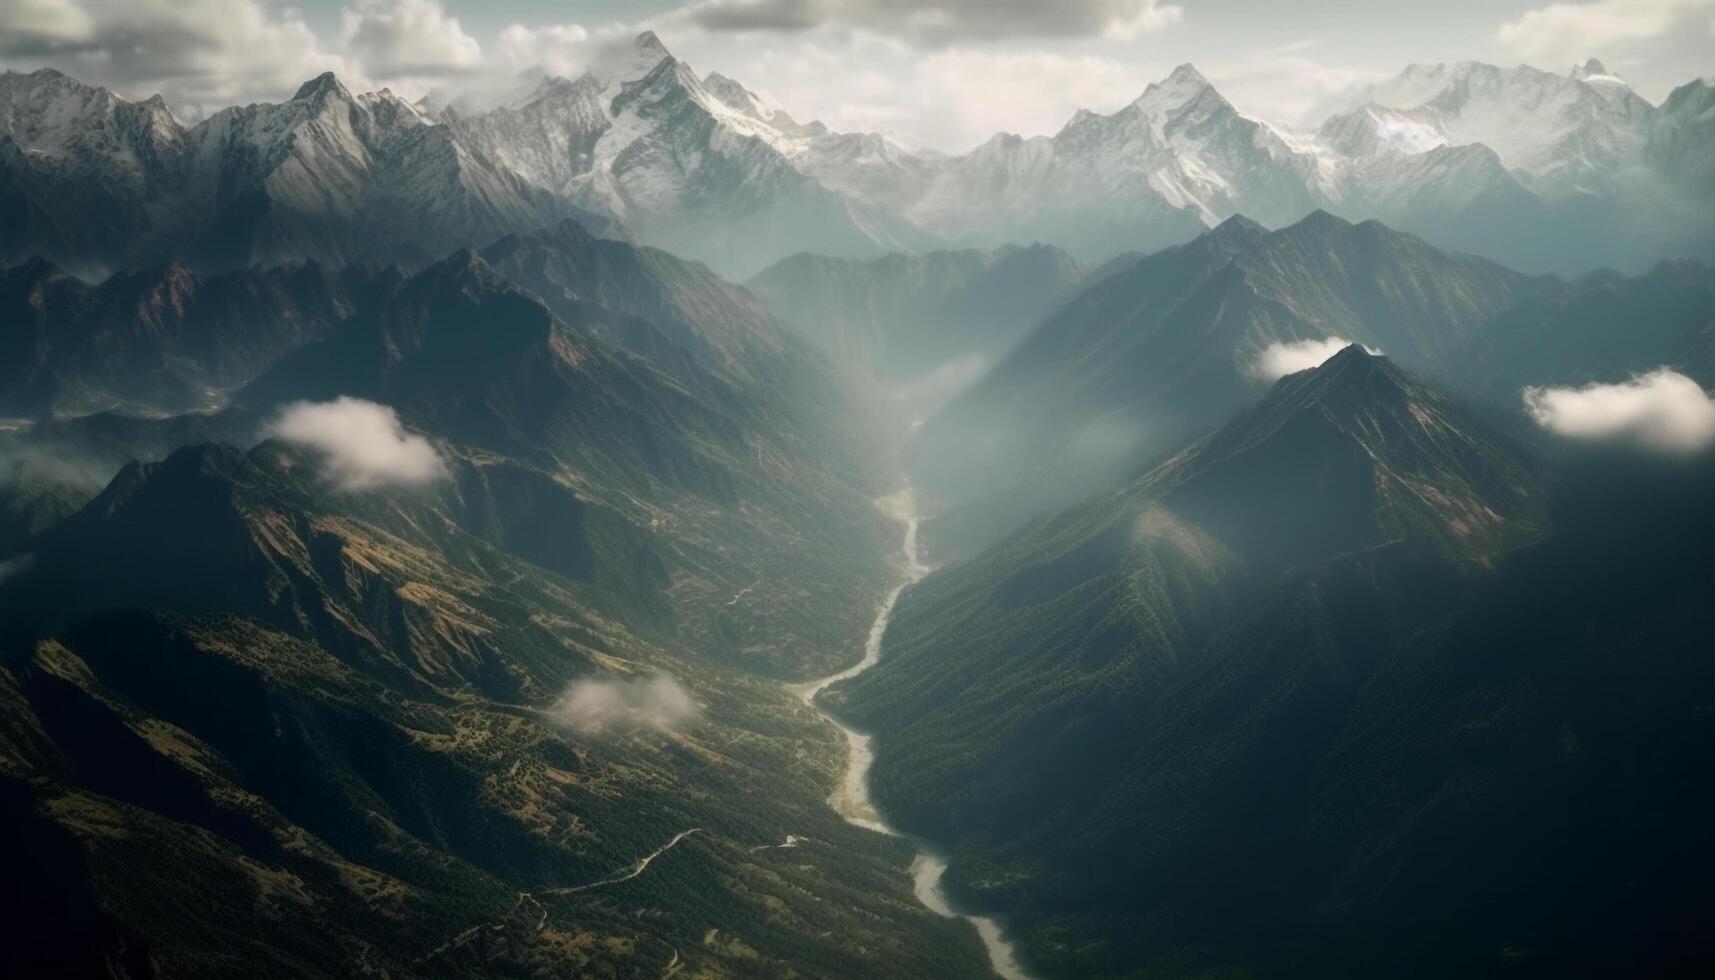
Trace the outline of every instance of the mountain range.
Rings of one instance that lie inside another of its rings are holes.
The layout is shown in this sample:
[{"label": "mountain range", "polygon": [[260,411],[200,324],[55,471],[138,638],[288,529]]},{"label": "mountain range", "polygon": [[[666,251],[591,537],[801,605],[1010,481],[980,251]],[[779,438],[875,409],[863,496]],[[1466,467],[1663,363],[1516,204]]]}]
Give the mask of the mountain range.
[{"label": "mountain range", "polygon": [[[774,682],[719,665],[695,639],[664,634],[650,609],[671,593],[669,544],[531,468],[487,454],[459,454],[440,487],[350,494],[320,478],[315,458],[277,441],[246,451],[209,443],[124,468],[91,503],[33,540],[34,566],[8,585],[0,670],[0,794],[15,842],[0,862],[15,912],[0,929],[5,961],[27,972],[63,975],[338,975],[361,963],[399,974],[658,972],[678,962],[737,972],[823,962],[832,973],[979,976],[976,941],[914,904],[892,843],[846,825],[821,802],[840,760],[840,741]],[[626,692],[651,680],[684,698],[654,729],[567,704],[575,690]],[[625,872],[657,848],[666,852],[633,882]],[[774,914],[811,894],[821,898],[786,921]],[[808,841],[787,851],[772,848],[796,833]]]},{"label": "mountain range", "polygon": [[1443,250],[1372,220],[1357,225],[1319,211],[1273,232],[1243,217],[1233,217],[1195,240],[1112,269],[1058,307],[977,380],[927,419],[912,448],[914,482],[945,511],[929,524],[929,538],[950,555],[967,556],[1036,513],[1051,512],[1117,483],[1251,403],[1282,370],[1268,367],[1276,354],[1356,342],[1511,420],[1523,421],[1518,394],[1524,386],[1611,381],[1666,365],[1698,378],[1709,377],[1710,324],[1715,308],[1708,265],[1696,262],[1666,263],[1639,278],[1604,272],[1574,279],[1526,275],[1485,259]]},{"label": "mountain range", "polygon": [[1064,250],[1045,245],[1034,245],[890,255],[867,261],[804,253],[785,258],[749,281],[746,287],[783,318],[822,346],[836,363],[886,386],[936,386],[937,375],[955,374],[945,382],[968,381],[1012,347],[1021,336],[1103,270],[1088,271]]},{"label": "mountain range", "polygon": [[[811,614],[785,596],[811,584],[837,593],[877,575],[886,525],[868,504],[879,425],[856,407],[857,391],[812,346],[745,291],[671,254],[596,236],[569,222],[501,239],[483,253],[464,248],[414,273],[360,264],[334,274],[313,263],[203,275],[177,264],[118,274],[93,286],[37,260],[0,275],[12,369],[0,378],[0,407],[38,421],[17,440],[14,467],[31,478],[13,502],[23,527],[40,525],[39,509],[90,497],[123,463],[209,440],[254,445],[281,411],[295,403],[359,397],[390,406],[406,424],[463,447],[514,461],[539,476],[525,500],[548,495],[611,508],[662,549],[647,562],[663,565],[681,602],[635,612],[765,671],[795,671],[830,655],[826,641],[857,625]],[[736,538],[755,543],[736,552],[727,543]]]},{"label": "mountain range", "polygon": [[602,50],[577,78],[532,75],[511,95],[358,93],[324,74],[283,102],[230,107],[187,126],[159,97],[136,103],[53,71],[0,75],[0,820],[0,975],[119,978],[352,976],[662,977],[1537,978],[1706,975],[1715,959],[1715,768],[1715,559],[1715,182],[1711,87],[1693,81],[1655,106],[1595,60],[1563,74],[1469,63],[1420,66],[1336,97],[1307,132],[1247,117],[1188,64],[1112,113],[1079,112],[1054,136],[999,135],[963,155],[802,121],[731,77],[696,73],[650,33]]},{"label": "mountain range", "polygon": [[980,908],[1006,909],[1031,966],[1046,976],[1460,976],[1671,975],[1708,952],[1695,921],[1708,912],[1707,871],[1675,857],[1715,805],[1715,790],[1698,761],[1709,745],[1708,605],[1686,599],[1709,584],[1708,459],[1667,461],[1615,450],[1541,458],[1386,359],[1352,345],[1317,368],[1283,377],[1255,404],[1119,489],[1033,523],[971,560],[940,570],[906,592],[889,625],[881,663],[833,693],[840,714],[874,736],[876,800],[907,829],[956,844],[948,872],[955,895]]},{"label": "mountain range", "polygon": [[[904,845],[849,826],[822,803],[844,760],[841,738],[780,684],[836,670],[886,584],[890,526],[874,509],[870,415],[826,359],[752,297],[699,265],[563,223],[453,252],[412,271],[358,264],[334,274],[313,263],[203,274],[175,264],[122,272],[93,285],[38,261],[7,273],[7,337],[29,356],[7,361],[6,402],[32,415],[0,438],[0,587],[0,800],[17,835],[0,868],[14,916],[0,930],[0,958],[30,974],[294,976],[343,972],[361,963],[399,975],[657,973],[677,963],[710,970],[935,976],[981,975],[977,938],[912,899]],[[278,421],[304,405],[360,404],[374,398],[435,463],[422,483],[350,486],[330,466],[328,451],[281,434]],[[810,895],[819,907],[771,917]],[[648,877],[626,874],[656,851]]]},{"label": "mountain range", "polygon": [[964,155],[915,152],[879,134],[839,134],[818,123],[800,123],[767,99],[717,72],[700,77],[648,33],[604,52],[577,78],[544,77],[526,94],[484,110],[458,99],[410,103],[387,91],[355,95],[329,74],[307,82],[288,102],[229,108],[186,128],[159,98],[135,103],[50,70],[5,75],[0,90],[0,260],[19,262],[37,253],[85,274],[182,257],[202,269],[310,258],[339,265],[357,258],[421,263],[462,244],[480,244],[573,215],[604,237],[634,237],[744,278],[798,251],[867,259],[892,252],[1053,242],[1086,263],[1185,242],[1236,213],[1279,227],[1319,207],[1355,220],[1372,218],[1531,271],[1581,272],[1611,264],[1633,271],[1660,258],[1715,255],[1715,186],[1709,182],[1711,87],[1697,79],[1653,106],[1595,60],[1564,75],[1471,63],[1410,67],[1395,79],[1352,92],[1314,132],[1296,132],[1242,115],[1191,65],[1183,65],[1115,113],[1080,112],[1053,136],[999,135]]}]

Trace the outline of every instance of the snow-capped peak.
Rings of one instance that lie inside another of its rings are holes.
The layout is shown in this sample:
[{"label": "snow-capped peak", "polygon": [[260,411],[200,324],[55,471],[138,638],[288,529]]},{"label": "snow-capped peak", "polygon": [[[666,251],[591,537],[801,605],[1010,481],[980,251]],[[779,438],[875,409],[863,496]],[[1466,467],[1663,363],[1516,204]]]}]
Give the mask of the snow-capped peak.
[{"label": "snow-capped peak", "polygon": [[770,100],[765,100],[736,81],[717,72],[710,72],[702,81],[703,87],[728,106],[764,121],[769,121],[780,109]]},{"label": "snow-capped peak", "polygon": [[827,135],[827,128],[819,122],[799,123],[779,104],[767,96],[751,90],[729,77],[712,71],[701,82],[703,89],[721,103],[747,117],[770,127],[784,139],[762,134],[784,152],[792,152],[800,147],[792,145],[805,139]]},{"label": "snow-capped peak", "polygon": [[1181,107],[1206,94],[1214,94],[1216,98],[1221,98],[1209,81],[1189,62],[1178,66],[1162,81],[1150,83],[1142,94],[1131,104],[1135,107],[1148,110],[1170,111]]},{"label": "snow-capped peak", "polygon": [[1392,152],[1411,154],[1423,153],[1448,143],[1447,135],[1437,125],[1433,114],[1420,111],[1404,111],[1371,103],[1328,120],[1316,133],[1316,143],[1350,158]]},{"label": "snow-capped peak", "polygon": [[333,98],[350,101],[351,97],[349,90],[340,82],[332,71],[328,71],[302,84],[292,98],[294,102]]},{"label": "snow-capped peak", "polygon": [[650,74],[664,61],[673,56],[652,31],[644,31],[630,42],[609,45],[597,54],[587,69],[588,73],[615,87],[622,83],[640,80]]},{"label": "snow-capped peak", "polygon": [[77,156],[93,164],[99,161],[117,162],[135,170],[146,158],[157,159],[183,138],[184,129],[159,95],[134,103],[102,87],[88,85],[50,68],[25,74],[8,71],[0,73],[0,135],[8,136],[26,151],[49,157]]},{"label": "snow-capped peak", "polygon": [[1207,86],[1211,85],[1208,81],[1193,64],[1186,62],[1178,65],[1169,75],[1165,81],[1169,84]]},{"label": "snow-capped peak", "polygon": [[1354,89],[1348,96],[1348,111],[1369,103],[1395,111],[1440,134],[1446,145],[1482,145],[1494,150],[1507,168],[1524,177],[1534,191],[1552,196],[1588,192],[1597,184],[1634,170],[1654,109],[1596,58],[1562,75],[1523,65],[1507,68],[1475,62],[1411,66],[1395,78]]},{"label": "snow-capped peak", "polygon": [[1623,78],[1612,72],[1598,58],[1591,58],[1583,65],[1574,67],[1568,76],[1574,80],[1594,86],[1600,91],[1620,93],[1630,92],[1630,86]]}]

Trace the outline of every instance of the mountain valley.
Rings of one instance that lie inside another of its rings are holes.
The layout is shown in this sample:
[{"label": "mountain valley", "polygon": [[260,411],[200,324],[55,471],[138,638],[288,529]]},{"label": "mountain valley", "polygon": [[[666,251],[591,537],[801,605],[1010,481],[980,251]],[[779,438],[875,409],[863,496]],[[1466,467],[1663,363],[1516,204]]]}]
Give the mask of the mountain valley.
[{"label": "mountain valley", "polygon": [[1074,978],[1184,979],[1686,977],[1715,967],[1715,660],[1715,98],[1667,32],[1703,30],[1702,5],[1554,4],[1484,28],[1492,44],[1451,43],[1406,10],[1304,9],[1279,38],[1281,10],[1197,4],[698,3],[557,25],[515,0],[347,0],[321,5],[0,3],[0,812],[12,835],[0,852],[0,975],[26,977]]}]

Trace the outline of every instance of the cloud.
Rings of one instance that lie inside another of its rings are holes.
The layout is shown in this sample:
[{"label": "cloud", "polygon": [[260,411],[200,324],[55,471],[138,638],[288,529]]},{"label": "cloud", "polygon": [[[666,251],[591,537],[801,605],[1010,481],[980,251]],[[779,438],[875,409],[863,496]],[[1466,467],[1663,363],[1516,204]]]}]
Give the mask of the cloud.
[{"label": "cloud", "polygon": [[73,0],[0,0],[0,54],[42,54],[74,49],[91,39],[94,26],[93,19]]},{"label": "cloud", "polygon": [[0,0],[0,58],[13,68],[56,67],[88,83],[104,85],[134,99],[159,92],[193,118],[237,103],[283,100],[306,80],[332,70],[354,90],[481,71],[486,63],[482,47],[438,0],[355,0],[343,9],[338,35],[320,38],[296,8],[266,0]]},{"label": "cloud", "polygon": [[671,48],[695,65],[718,64],[719,70],[782,104],[799,119],[819,119],[837,131],[885,132],[910,146],[963,152],[1002,131],[1031,135],[1056,132],[1080,107],[1112,112],[1136,97],[1154,76],[1128,60],[1092,54],[1065,54],[987,46],[953,45],[927,52],[906,40],[872,31],[823,27],[807,33],[787,36],[756,35],[738,46],[732,37],[706,31],[673,38]]},{"label": "cloud", "polygon": [[616,45],[627,47],[641,29],[660,31],[672,53],[702,71],[713,68],[781,104],[800,120],[818,119],[837,131],[885,132],[910,146],[964,151],[1004,130],[1029,135],[1056,132],[1081,108],[1114,111],[1136,97],[1155,76],[1128,58],[1090,53],[1064,53],[976,43],[946,44],[929,51],[896,33],[822,22],[793,33],[763,31],[742,35],[706,28],[692,20],[703,8],[693,6],[636,22],[593,25],[567,24],[505,27],[489,47],[487,78],[463,78],[434,95],[434,101],[484,107],[519,96],[533,86],[536,72],[575,78]]},{"label": "cloud", "polygon": [[796,33],[827,26],[866,29],[920,43],[939,45],[957,40],[1032,37],[1110,36],[1123,39],[1169,27],[1183,19],[1183,7],[1154,0],[1060,0],[1051,4],[1035,0],[706,0],[687,9],[686,16],[696,25],[713,31],[766,31]]},{"label": "cloud", "polygon": [[[1247,370],[1250,375],[1271,382],[1291,374],[1316,368],[1354,342],[1343,338],[1333,338],[1275,342],[1264,348],[1252,362]],[[1372,354],[1381,354],[1379,350],[1365,347]]]},{"label": "cloud", "polygon": [[391,485],[419,486],[447,476],[444,463],[431,444],[422,436],[405,434],[393,408],[360,399],[343,396],[329,403],[298,402],[288,406],[266,428],[266,435],[323,453],[326,476],[344,489],[358,491]]},{"label": "cloud", "polygon": [[298,12],[251,0],[0,0],[0,24],[22,23],[22,29],[0,31],[0,56],[21,67],[51,64],[87,82],[106,85],[134,97],[160,91],[176,105],[207,112],[234,103],[289,94],[303,80],[330,69],[351,76],[353,68],[337,53],[325,50]]},{"label": "cloud", "polygon": [[359,0],[343,12],[343,41],[348,55],[362,64],[369,75],[380,78],[418,77],[423,79],[476,72],[483,64],[483,53],[479,42],[464,31],[458,19],[448,16],[438,0]]},{"label": "cloud", "polygon": [[1296,126],[1310,126],[1333,114],[1333,106],[1344,108],[1350,94],[1366,83],[1376,82],[1387,76],[1382,72],[1324,64],[1310,53],[1319,43],[1314,39],[1303,39],[1271,49],[1251,52],[1230,63],[1215,63],[1204,72],[1224,96],[1243,112],[1272,122]]},{"label": "cloud", "polygon": [[981,354],[971,353],[953,358],[938,365],[927,373],[908,382],[895,392],[894,398],[910,410],[917,419],[924,418],[979,381],[992,366],[989,358]]},{"label": "cloud", "polygon": [[964,142],[976,143],[1000,131],[1053,132],[1063,126],[1079,108],[1116,106],[1134,98],[1149,82],[1116,61],[1094,55],[1069,56],[1043,52],[1017,52],[951,48],[919,59],[909,78],[915,91],[908,93],[901,103],[929,108],[935,131],[964,132]]},{"label": "cloud", "polygon": [[30,570],[34,563],[34,557],[30,554],[24,554],[0,561],[0,585]]},{"label": "cloud", "polygon": [[0,448],[0,486],[57,487],[94,494],[106,486],[118,468],[109,462],[101,461],[73,446],[55,443],[46,445],[18,444]]},{"label": "cloud", "polygon": [[699,713],[698,705],[675,679],[664,673],[649,677],[606,680],[584,680],[571,684],[549,712],[555,721],[579,733],[588,735],[641,730],[671,731],[694,719]]},{"label": "cloud", "polygon": [[603,54],[629,50],[636,36],[656,22],[651,20],[637,23],[613,23],[591,27],[578,24],[558,24],[530,27],[514,24],[502,30],[496,39],[494,65],[501,72],[538,70],[567,77],[575,77],[596,64]]},{"label": "cloud", "polygon": [[1585,3],[1555,3],[1529,10],[1498,27],[1495,39],[1504,50],[1524,61],[1549,66],[1569,65],[1624,45],[1670,37],[1683,31],[1700,30],[1706,34],[1715,34],[1715,0],[1597,0]]},{"label": "cloud", "polygon": [[1585,440],[1625,441],[1666,452],[1695,452],[1715,444],[1715,402],[1694,380],[1665,368],[1615,384],[1591,384],[1581,388],[1525,387],[1522,397],[1529,413],[1540,426],[1564,437]]}]

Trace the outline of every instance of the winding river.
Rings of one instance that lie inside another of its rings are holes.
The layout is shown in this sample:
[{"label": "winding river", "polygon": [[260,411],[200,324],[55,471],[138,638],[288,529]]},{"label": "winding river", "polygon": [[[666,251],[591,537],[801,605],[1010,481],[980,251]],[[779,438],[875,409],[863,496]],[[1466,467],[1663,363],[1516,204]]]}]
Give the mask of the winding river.
[{"label": "winding river", "polygon": [[887,594],[870,629],[862,659],[850,668],[809,683],[789,685],[789,689],[845,735],[849,756],[842,779],[828,802],[846,821],[883,834],[906,837],[918,847],[911,868],[915,894],[925,907],[945,918],[962,918],[972,923],[984,943],[993,971],[1005,980],[1030,980],[998,922],[990,917],[958,912],[941,887],[947,861],[922,839],[906,835],[887,822],[870,797],[869,778],[874,759],[870,736],[848,727],[816,704],[816,695],[829,686],[856,676],[873,667],[880,658],[884,636],[892,613],[903,591],[931,571],[920,559],[918,547],[919,520],[914,493],[908,488],[880,500],[877,506],[904,526],[901,550],[905,565],[905,578]]}]

